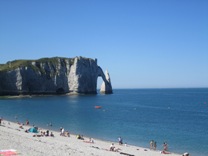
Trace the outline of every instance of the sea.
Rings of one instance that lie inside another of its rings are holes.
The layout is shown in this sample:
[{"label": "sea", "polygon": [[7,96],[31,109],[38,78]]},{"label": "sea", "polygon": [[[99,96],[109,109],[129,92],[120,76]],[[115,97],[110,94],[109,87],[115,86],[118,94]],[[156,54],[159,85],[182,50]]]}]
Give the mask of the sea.
[{"label": "sea", "polygon": [[[61,127],[73,134],[80,134],[85,136],[83,137],[90,137],[113,142],[117,142],[119,137],[123,137],[123,142],[129,145],[134,145],[149,148],[150,141],[153,140],[157,142],[157,150],[162,150],[164,141],[168,143],[168,148],[170,152],[181,154],[187,152],[192,156],[208,156],[208,88],[189,88],[187,89],[114,89],[112,94],[105,94],[87,95],[41,96],[35,96],[19,98],[0,98],[0,116],[1,118],[15,122],[19,121],[24,123],[28,119],[31,125],[35,125],[44,128],[59,131],[60,127]],[[101,109],[96,109],[95,106],[101,106]]]}]

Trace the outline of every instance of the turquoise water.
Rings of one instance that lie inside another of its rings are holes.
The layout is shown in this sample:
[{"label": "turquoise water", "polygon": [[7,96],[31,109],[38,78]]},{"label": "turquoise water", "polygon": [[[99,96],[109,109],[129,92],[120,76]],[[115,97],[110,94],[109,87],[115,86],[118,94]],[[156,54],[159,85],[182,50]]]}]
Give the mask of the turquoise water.
[{"label": "turquoise water", "polygon": [[[208,89],[116,89],[112,95],[103,95],[99,94],[95,95],[75,96],[51,96],[10,99],[0,99],[0,115],[7,120],[25,122],[27,118],[31,123],[48,129],[47,124],[51,122],[53,125],[50,129],[59,130],[60,126],[75,134],[79,133],[87,136],[112,141],[116,141],[120,135],[127,144],[137,145],[149,148],[149,141],[153,139],[157,142],[158,151],[162,149],[162,145],[164,141],[168,142],[170,152],[180,153],[189,152],[193,156],[208,156]],[[95,109],[96,104],[102,106],[102,109]]]}]

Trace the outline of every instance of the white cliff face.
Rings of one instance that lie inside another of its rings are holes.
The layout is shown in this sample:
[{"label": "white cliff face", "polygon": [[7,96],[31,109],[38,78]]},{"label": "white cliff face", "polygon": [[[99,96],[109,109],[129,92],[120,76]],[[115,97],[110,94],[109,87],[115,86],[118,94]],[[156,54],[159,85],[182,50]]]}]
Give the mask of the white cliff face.
[{"label": "white cliff face", "polygon": [[105,71],[105,75],[106,81],[109,83],[107,83],[104,81],[102,82],[100,90],[101,93],[112,93],[112,88],[111,83],[110,76],[107,70]]},{"label": "white cliff face", "polygon": [[96,93],[97,81],[97,75],[98,77],[97,70],[98,66],[97,65],[97,61],[92,59],[87,59],[80,57],[76,57],[74,61],[74,63],[71,67],[69,77],[69,83],[70,91],[71,91],[79,93],[83,93],[87,94]]},{"label": "white cliff face", "polygon": [[78,92],[78,83],[79,75],[77,75],[77,58],[75,58],[74,63],[71,67],[70,70],[68,77],[68,82],[69,90],[72,92]]},{"label": "white cliff face", "polygon": [[16,84],[17,90],[21,91],[22,89],[22,76],[20,72],[20,68],[18,68],[15,70],[16,74]]},{"label": "white cliff face", "polygon": [[18,67],[15,69],[4,71],[0,71],[0,95],[8,95],[31,94],[64,94],[74,92],[78,93],[91,94],[97,93],[97,77],[101,76],[107,84],[107,91],[111,90],[111,94],[112,92],[111,83],[109,88],[110,78],[108,73],[108,76],[102,76],[104,75],[101,68],[97,66],[97,60],[86,58],[81,57],[77,57],[72,59],[62,58],[52,58],[53,60],[48,59],[48,61],[41,62],[41,59],[36,61],[32,61],[25,66]]},{"label": "white cliff face", "polygon": [[108,73],[107,69],[105,73],[106,79],[110,84],[111,82],[109,72]]}]

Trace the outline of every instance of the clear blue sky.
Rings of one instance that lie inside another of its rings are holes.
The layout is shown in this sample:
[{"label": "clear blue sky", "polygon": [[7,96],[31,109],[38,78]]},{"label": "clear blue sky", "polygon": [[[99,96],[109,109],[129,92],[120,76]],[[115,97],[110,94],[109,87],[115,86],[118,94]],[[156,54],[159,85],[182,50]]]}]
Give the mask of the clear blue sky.
[{"label": "clear blue sky", "polygon": [[44,57],[51,57],[58,56],[71,58],[77,56],[81,56],[98,59],[98,63],[104,70],[108,69],[111,79],[113,88],[155,88],[190,87],[208,87],[208,0],[29,0],[0,0],[0,63],[4,63],[16,59],[36,59]]}]

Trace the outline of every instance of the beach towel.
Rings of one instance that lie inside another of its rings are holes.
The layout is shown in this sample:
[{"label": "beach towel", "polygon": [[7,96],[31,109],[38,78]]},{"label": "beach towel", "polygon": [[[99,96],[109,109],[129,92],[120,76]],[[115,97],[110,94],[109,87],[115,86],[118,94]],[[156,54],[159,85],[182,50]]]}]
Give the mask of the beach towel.
[{"label": "beach towel", "polygon": [[0,150],[0,156],[17,156],[17,154],[16,150],[12,149],[7,149],[9,150]]}]

